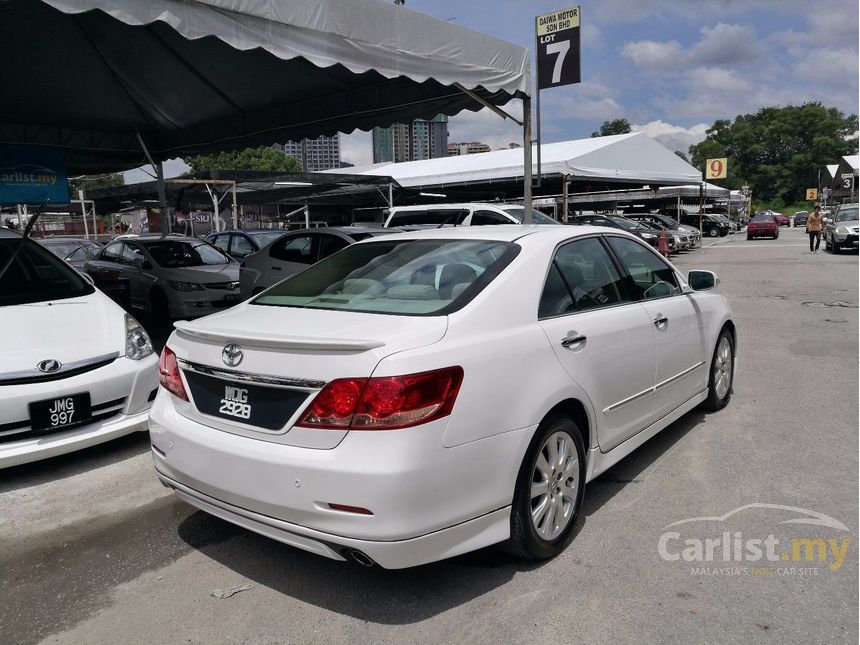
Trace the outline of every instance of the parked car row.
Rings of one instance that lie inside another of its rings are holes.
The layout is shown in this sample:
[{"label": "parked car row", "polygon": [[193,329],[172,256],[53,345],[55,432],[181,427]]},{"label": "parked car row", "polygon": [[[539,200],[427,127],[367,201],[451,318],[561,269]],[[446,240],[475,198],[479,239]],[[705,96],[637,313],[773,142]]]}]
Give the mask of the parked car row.
[{"label": "parked car row", "polygon": [[[189,504],[272,538],[333,559],[398,568],[423,564],[503,541],[523,559],[553,558],[573,539],[586,485],[678,417],[698,406],[718,411],[731,400],[737,334],[726,299],[711,292],[719,283],[713,272],[693,271],[685,276],[652,249],[652,229],[641,223],[613,217],[612,226],[508,225],[480,228],[479,218],[495,210],[457,207],[454,224],[409,222],[412,229],[337,227],[282,234],[244,256],[244,270],[261,292],[240,303],[239,264],[232,255],[234,231],[221,248],[202,240],[171,235],[130,237],[111,241],[77,271],[43,247],[13,232],[0,232],[0,309],[18,333],[1,338],[0,467],[11,466],[92,445],[148,426],[158,478]],[[92,286],[103,279],[127,285],[127,308],[197,321],[178,321],[156,365],[151,341],[136,320]],[[498,398],[515,373],[516,396]],[[289,487],[271,485],[288,477]],[[523,208],[507,214],[522,219]]]}]

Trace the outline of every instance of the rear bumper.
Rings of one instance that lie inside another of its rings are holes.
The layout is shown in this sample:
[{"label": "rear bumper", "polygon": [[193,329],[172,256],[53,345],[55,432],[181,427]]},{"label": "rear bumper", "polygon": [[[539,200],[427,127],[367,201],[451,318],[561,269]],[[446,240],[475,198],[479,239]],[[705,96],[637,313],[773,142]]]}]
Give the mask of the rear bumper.
[{"label": "rear bumper", "polygon": [[416,566],[461,554],[507,539],[510,529],[510,507],[502,508],[466,522],[414,538],[391,541],[379,541],[356,539],[314,530],[235,506],[205,495],[158,472],[159,479],[166,486],[174,490],[179,497],[191,505],[219,518],[291,546],[332,559],[342,561],[350,559],[357,550],[386,569],[398,569]]}]

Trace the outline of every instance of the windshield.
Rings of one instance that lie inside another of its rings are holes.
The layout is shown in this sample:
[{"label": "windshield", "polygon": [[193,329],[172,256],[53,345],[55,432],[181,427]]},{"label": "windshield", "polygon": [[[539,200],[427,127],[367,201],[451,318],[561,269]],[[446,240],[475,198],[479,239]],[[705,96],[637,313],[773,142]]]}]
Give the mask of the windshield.
[{"label": "windshield", "polygon": [[[524,221],[525,213],[525,207],[521,206],[513,206],[509,207],[500,207],[501,210],[515,218],[518,222],[522,223]],[[555,220],[538,210],[532,209],[533,220],[535,224],[559,224]]]},{"label": "windshield", "polygon": [[417,225],[460,225],[469,213],[469,210],[456,208],[442,208],[428,207],[427,209],[398,211],[392,215],[387,225],[389,227]]},{"label": "windshield", "polygon": [[839,209],[836,215],[836,221],[840,222],[843,221],[853,221],[858,220],[858,210],[860,207],[854,206],[855,207],[841,208]]},{"label": "windshield", "polygon": [[520,247],[512,243],[495,241],[432,239],[412,240],[392,239],[352,245],[285,280],[253,300],[251,304],[403,315],[424,315],[443,314],[460,308],[473,299],[516,255]]},{"label": "windshield", "polygon": [[45,240],[40,243],[56,256],[60,258],[64,258],[78,248],[79,245],[71,241],[51,241]]},{"label": "windshield", "polygon": [[673,230],[677,230],[679,228],[679,224],[675,220],[667,216],[653,214],[651,217],[658,222],[659,222],[665,227]]},{"label": "windshield", "polygon": [[288,231],[276,230],[271,231],[255,232],[249,233],[261,248],[267,245],[284,234]]},{"label": "windshield", "polygon": [[648,227],[641,224],[625,218],[615,216],[617,217],[609,217],[610,220],[621,228],[625,230],[648,230]]},{"label": "windshield", "polygon": [[758,214],[753,216],[751,222],[758,223],[766,222],[767,223],[773,223],[774,219],[772,215],[764,215]]},{"label": "windshield", "polygon": [[[72,298],[92,294],[95,290],[83,277],[47,250],[31,240],[23,240],[23,246],[12,263],[0,278],[0,306],[16,305]],[[22,239],[0,239],[0,270],[13,257]]]},{"label": "windshield", "polygon": [[231,261],[229,257],[219,249],[208,244],[200,242],[193,242],[166,240],[160,240],[143,244],[155,262],[163,268],[180,268],[210,265],[220,265],[227,264]]}]

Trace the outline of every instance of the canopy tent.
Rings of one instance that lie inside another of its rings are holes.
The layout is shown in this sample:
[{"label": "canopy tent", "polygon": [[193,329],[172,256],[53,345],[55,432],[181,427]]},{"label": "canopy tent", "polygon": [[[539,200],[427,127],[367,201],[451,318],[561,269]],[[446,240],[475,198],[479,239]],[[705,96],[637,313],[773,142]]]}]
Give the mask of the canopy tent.
[{"label": "canopy tent", "polygon": [[259,0],[0,0],[0,59],[4,60],[3,99],[0,103],[0,143],[51,146],[65,150],[69,174],[115,171],[174,157],[344,132],[480,108],[487,103],[498,107],[517,97],[529,103],[529,50],[378,0],[316,0],[312,2],[280,2]]},{"label": "canopy tent", "polygon": [[[559,192],[559,182],[551,179],[567,176],[568,180],[588,184],[663,185],[686,184],[701,181],[701,172],[642,132],[545,144],[541,146],[542,176],[555,192]],[[405,188],[436,190],[445,190],[466,186],[497,186],[506,182],[512,185],[523,183],[523,153],[518,148],[477,154],[399,163],[388,163],[345,169],[351,174],[360,174],[389,176]]]}]

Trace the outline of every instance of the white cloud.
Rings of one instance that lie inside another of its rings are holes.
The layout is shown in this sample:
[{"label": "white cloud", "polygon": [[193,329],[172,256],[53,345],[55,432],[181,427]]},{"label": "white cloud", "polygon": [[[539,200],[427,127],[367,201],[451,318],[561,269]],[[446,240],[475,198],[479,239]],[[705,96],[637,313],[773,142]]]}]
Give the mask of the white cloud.
[{"label": "white cloud", "polygon": [[373,163],[372,133],[356,130],[349,134],[340,133],[341,160],[357,166],[365,165]]},{"label": "white cloud", "polygon": [[[493,149],[507,148],[509,143],[522,143],[523,136],[521,127],[509,119],[504,119],[488,109],[483,109],[477,112],[465,111],[449,119],[449,142],[462,142],[479,141],[488,145]],[[522,120],[522,106],[520,101],[513,101],[501,108],[518,119]]]},{"label": "white cloud", "polygon": [[643,132],[663,145],[673,151],[677,150],[687,154],[689,147],[700,142],[706,138],[706,131],[710,125],[702,123],[687,127],[668,123],[661,120],[657,120],[644,124],[631,124],[631,129],[636,132]]},{"label": "white cloud", "polygon": [[757,42],[755,30],[751,27],[719,23],[713,27],[701,27],[701,39],[688,49],[684,49],[678,41],[674,40],[661,42],[647,40],[626,43],[621,49],[621,54],[629,59],[638,67],[655,71],[675,69],[680,70],[694,66],[752,62],[760,55],[761,49]]},{"label": "white cloud", "polygon": [[[126,184],[132,184],[146,182],[154,180],[154,172],[149,164],[122,173]],[[163,166],[164,178],[170,178],[176,177],[190,170],[190,168],[180,157],[163,162]]]}]

